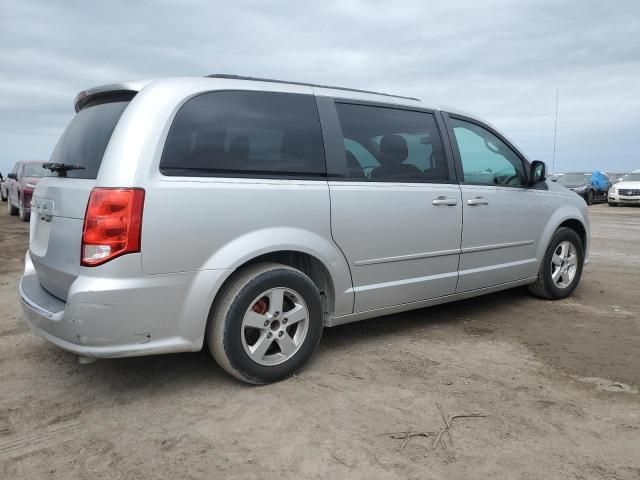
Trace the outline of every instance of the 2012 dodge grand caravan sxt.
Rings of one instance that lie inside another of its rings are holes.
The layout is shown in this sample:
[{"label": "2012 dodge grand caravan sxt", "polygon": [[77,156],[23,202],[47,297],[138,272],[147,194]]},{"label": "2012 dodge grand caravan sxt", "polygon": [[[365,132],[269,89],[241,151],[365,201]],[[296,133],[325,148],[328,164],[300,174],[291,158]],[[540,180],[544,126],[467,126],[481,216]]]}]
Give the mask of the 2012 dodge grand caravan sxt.
[{"label": "2012 dodge grand caravan sxt", "polygon": [[215,359],[227,372],[246,382],[263,383],[279,380],[295,372],[311,357],[319,342],[323,328],[469,297],[526,284],[535,295],[549,299],[567,298],[578,285],[589,244],[589,223],[584,200],[564,188],[546,181],[543,162],[531,162],[494,128],[469,115],[427,107],[415,99],[350,89],[221,75],[206,78],[177,78],[109,85],[81,92],[74,103],[77,113],[59,141],[46,167],[56,174],[40,181],[33,196],[29,250],[19,292],[28,323],[36,332],[62,348],[86,357],[115,357],[201,350],[205,339]]}]

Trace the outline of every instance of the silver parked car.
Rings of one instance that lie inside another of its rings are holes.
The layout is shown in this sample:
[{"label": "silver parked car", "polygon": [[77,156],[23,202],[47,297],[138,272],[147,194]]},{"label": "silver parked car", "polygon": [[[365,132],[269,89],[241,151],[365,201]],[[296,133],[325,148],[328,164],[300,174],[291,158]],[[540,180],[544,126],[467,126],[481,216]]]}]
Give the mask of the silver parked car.
[{"label": "silver parked car", "polygon": [[222,75],[203,78],[177,78],[109,85],[81,92],[75,100],[76,115],[62,135],[46,167],[55,174],[38,183],[33,198],[29,249],[19,292],[28,323],[39,334],[64,349],[89,357],[117,357],[201,350],[205,341],[220,366],[243,382],[264,383],[286,378],[307,362],[318,345],[323,328],[470,297],[522,285],[544,299],[566,298],[579,282],[589,246],[589,223],[585,202],[571,191],[545,180],[545,164],[530,161],[493,127],[467,114],[428,107],[416,99],[350,89]]}]

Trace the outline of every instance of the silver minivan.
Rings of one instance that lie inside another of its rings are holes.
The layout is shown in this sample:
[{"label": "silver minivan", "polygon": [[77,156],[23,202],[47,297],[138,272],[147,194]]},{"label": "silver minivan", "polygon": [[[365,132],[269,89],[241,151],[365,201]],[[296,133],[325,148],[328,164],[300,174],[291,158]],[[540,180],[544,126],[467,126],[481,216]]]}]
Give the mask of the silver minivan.
[{"label": "silver minivan", "polygon": [[578,284],[588,253],[590,228],[585,202],[572,192],[545,179],[545,164],[529,160],[493,127],[469,114],[426,106],[417,99],[360,90],[224,75],[199,78],[176,78],[108,85],[81,92],[75,100],[76,114],[59,141],[45,167],[54,174],[40,181],[33,195],[29,249],[19,291],[26,319],[35,332],[62,348],[85,357],[118,357],[201,350],[205,341],[219,366],[246,383],[267,383],[287,377],[305,364],[318,346],[323,328],[461,299],[523,285],[543,299],[560,299],[569,296]]}]

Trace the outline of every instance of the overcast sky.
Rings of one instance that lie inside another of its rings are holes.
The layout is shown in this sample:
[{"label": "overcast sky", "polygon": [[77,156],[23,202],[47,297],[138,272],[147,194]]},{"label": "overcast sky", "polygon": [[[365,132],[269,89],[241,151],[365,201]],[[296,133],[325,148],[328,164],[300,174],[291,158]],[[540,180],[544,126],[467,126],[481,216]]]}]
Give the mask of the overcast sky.
[{"label": "overcast sky", "polygon": [[531,158],[552,161],[556,87],[559,91],[558,145],[555,162],[557,171],[598,168],[609,171],[625,171],[640,168],[640,0],[618,1],[442,1],[370,2],[350,0],[310,2],[216,1],[64,1],[0,0],[0,169],[4,174],[16,160],[47,160],[61,132],[74,114],[72,100],[81,89],[124,80],[223,72],[347,86],[415,96],[432,105],[446,105],[473,112],[497,126]]}]

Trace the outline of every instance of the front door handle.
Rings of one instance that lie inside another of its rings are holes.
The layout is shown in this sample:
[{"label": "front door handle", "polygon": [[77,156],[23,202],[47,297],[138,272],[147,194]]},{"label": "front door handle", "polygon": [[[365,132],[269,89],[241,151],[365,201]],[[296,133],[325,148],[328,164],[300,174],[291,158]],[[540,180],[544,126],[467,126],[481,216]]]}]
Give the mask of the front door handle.
[{"label": "front door handle", "polygon": [[444,196],[440,196],[438,197],[432,201],[432,204],[438,206],[442,205],[447,206],[453,206],[457,205],[457,200],[453,198],[448,198]]},{"label": "front door handle", "polygon": [[489,203],[487,199],[483,197],[475,197],[475,198],[467,200],[467,204],[471,206],[477,206],[488,205],[488,203]]}]

